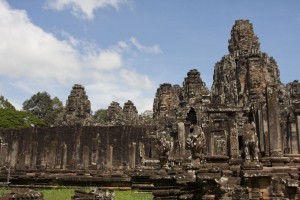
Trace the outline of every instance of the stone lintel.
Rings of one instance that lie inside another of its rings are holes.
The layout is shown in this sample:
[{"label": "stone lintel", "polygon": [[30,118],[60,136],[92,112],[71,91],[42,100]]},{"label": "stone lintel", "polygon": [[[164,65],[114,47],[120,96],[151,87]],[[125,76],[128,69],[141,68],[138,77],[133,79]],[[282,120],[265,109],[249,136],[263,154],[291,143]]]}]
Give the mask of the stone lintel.
[{"label": "stone lintel", "polygon": [[271,160],[272,166],[284,166],[285,164],[290,162],[291,160],[291,158],[287,157],[271,157]]},{"label": "stone lintel", "polygon": [[217,155],[213,155],[215,156],[206,156],[204,157],[207,162],[211,162],[222,163],[228,163],[229,157],[227,156]]}]

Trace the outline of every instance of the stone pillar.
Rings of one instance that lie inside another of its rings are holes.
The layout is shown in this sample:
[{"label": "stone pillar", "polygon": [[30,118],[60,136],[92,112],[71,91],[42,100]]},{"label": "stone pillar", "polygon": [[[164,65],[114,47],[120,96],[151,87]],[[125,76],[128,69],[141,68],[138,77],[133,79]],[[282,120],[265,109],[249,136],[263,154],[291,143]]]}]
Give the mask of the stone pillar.
[{"label": "stone pillar", "polygon": [[259,142],[259,148],[261,152],[264,152],[265,150],[265,146],[264,135],[263,116],[262,111],[263,110],[259,109],[257,111],[257,118],[258,124],[257,131]]},{"label": "stone pillar", "polygon": [[106,164],[107,169],[112,169],[113,165],[113,147],[112,145],[108,145],[107,147],[107,151]]},{"label": "stone pillar", "polygon": [[268,157],[270,156],[270,141],[268,127],[268,114],[266,105],[262,108],[263,124],[263,128],[264,144],[265,156]]},{"label": "stone pillar", "polygon": [[289,117],[289,121],[288,126],[289,124],[288,131],[289,129],[288,138],[288,143],[289,153],[294,154],[298,154],[298,138],[299,140],[297,133],[297,128],[298,128],[297,124],[296,120],[297,121],[293,113]]},{"label": "stone pillar", "polygon": [[185,135],[185,126],[183,122],[179,122],[178,125],[178,139],[180,146],[179,152],[180,150],[180,155],[185,155],[186,152],[185,147],[186,138]]},{"label": "stone pillar", "polygon": [[57,141],[51,141],[50,145],[49,160],[49,165],[50,169],[54,169],[56,164],[57,148]]},{"label": "stone pillar", "polygon": [[83,155],[82,159],[83,157],[82,164],[83,162],[83,167],[84,169],[88,169],[90,160],[89,153],[89,148],[88,146],[84,146],[83,149]]},{"label": "stone pillar", "polygon": [[32,141],[32,149],[31,149],[32,151],[31,156],[32,156],[30,160],[31,160],[31,168],[35,168],[36,167],[37,157],[37,143],[36,141]]},{"label": "stone pillar", "polygon": [[92,145],[91,160],[91,165],[95,167],[96,166],[97,166],[99,158],[98,154],[99,156],[98,145],[99,147],[98,142],[98,138],[93,138],[92,141]]},{"label": "stone pillar", "polygon": [[300,152],[300,144],[299,146],[300,142],[300,113],[297,113],[296,118],[296,128],[297,134],[296,135],[297,139],[295,140],[297,140],[298,150],[299,154]]},{"label": "stone pillar", "polygon": [[282,156],[282,138],[280,129],[279,118],[279,107],[277,97],[278,97],[278,93],[271,88],[267,88],[267,93],[268,121],[269,136],[270,146],[270,152],[272,157],[278,157]]},{"label": "stone pillar", "polygon": [[18,141],[16,140],[12,142],[12,146],[10,154],[11,158],[10,161],[10,165],[12,168],[16,168],[15,167],[17,163],[18,157],[18,148],[19,144],[18,146]]},{"label": "stone pillar", "polygon": [[29,145],[28,151],[27,148],[24,153],[25,155],[25,167],[30,167],[31,159],[32,145]]},{"label": "stone pillar", "polygon": [[136,144],[134,141],[131,146],[130,144],[129,162],[130,162],[129,164],[131,169],[134,169],[136,165]]},{"label": "stone pillar", "polygon": [[64,170],[66,170],[67,160],[67,146],[68,145],[64,144],[62,146],[62,163],[61,168]]},{"label": "stone pillar", "polygon": [[239,151],[238,136],[237,129],[236,127],[232,127],[230,131],[230,155],[232,159],[240,158],[239,157]]},{"label": "stone pillar", "polygon": [[0,143],[1,146],[0,147],[1,148],[0,151],[0,166],[4,166],[6,165],[7,155],[7,147],[8,149],[7,143]]}]

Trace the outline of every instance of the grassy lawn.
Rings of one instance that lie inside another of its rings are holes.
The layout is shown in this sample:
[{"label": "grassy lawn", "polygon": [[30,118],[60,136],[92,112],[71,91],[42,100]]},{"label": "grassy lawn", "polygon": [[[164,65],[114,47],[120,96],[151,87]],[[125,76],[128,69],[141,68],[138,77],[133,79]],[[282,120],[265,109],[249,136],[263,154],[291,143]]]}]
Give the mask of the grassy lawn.
[{"label": "grassy lawn", "polygon": [[70,200],[72,195],[74,195],[74,189],[44,189],[46,190],[41,190],[41,192],[42,192],[44,196],[44,200]]},{"label": "grassy lawn", "polygon": [[[72,198],[70,197],[74,195],[74,189],[59,188],[57,189],[51,189],[39,190],[43,193],[44,197],[44,200],[69,200]],[[115,191],[115,200],[152,200],[153,198],[152,194],[150,193],[141,193],[131,190],[127,190],[129,191]],[[0,197],[7,193],[8,193],[11,191],[7,188],[0,188]]]},{"label": "grassy lawn", "polygon": [[150,193],[142,193],[131,190],[127,190],[129,191],[115,191],[115,200],[151,200],[153,199],[153,195]]},{"label": "grassy lawn", "polygon": [[1,197],[6,194],[10,192],[10,190],[8,188],[2,187],[0,189],[0,197]]}]

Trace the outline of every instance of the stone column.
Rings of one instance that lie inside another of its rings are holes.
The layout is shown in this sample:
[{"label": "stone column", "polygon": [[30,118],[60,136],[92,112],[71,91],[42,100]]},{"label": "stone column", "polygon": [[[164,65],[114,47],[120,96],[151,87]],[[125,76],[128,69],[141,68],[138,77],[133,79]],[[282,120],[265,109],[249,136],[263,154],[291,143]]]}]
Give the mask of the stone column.
[{"label": "stone column", "polygon": [[56,164],[57,145],[57,141],[51,141],[50,145],[49,160],[49,165],[50,169],[54,169]]},{"label": "stone column", "polygon": [[298,137],[297,130],[298,126],[297,125],[297,121],[294,115],[295,114],[290,114],[289,118],[288,127],[289,132],[288,133],[288,143],[289,153],[294,154],[298,154]]},{"label": "stone column", "polygon": [[107,151],[106,164],[107,169],[110,169],[111,170],[113,166],[113,147],[112,145],[108,145],[107,147]]},{"label": "stone column", "polygon": [[268,157],[270,156],[270,141],[268,127],[268,114],[266,105],[262,108],[263,124],[263,132],[264,142],[265,156]]},{"label": "stone column", "polygon": [[66,170],[67,160],[67,146],[68,145],[64,144],[62,146],[62,163],[61,168],[64,170]]},{"label": "stone column", "polygon": [[259,148],[261,152],[264,152],[265,150],[264,132],[263,119],[262,111],[263,110],[259,109],[257,111],[257,116],[258,126],[256,130],[257,130],[258,137],[259,141]]},{"label": "stone column", "polygon": [[296,135],[297,139],[297,143],[299,144],[298,147],[298,153],[300,153],[300,113],[297,113],[296,118],[296,122],[297,126],[296,124],[297,130],[297,135],[296,133],[297,137]]},{"label": "stone column", "polygon": [[16,140],[12,142],[11,157],[10,162],[10,166],[13,168],[16,166],[18,158],[18,148],[19,150],[18,146],[19,148],[18,141]]},{"label": "stone column", "polygon": [[30,160],[31,160],[31,168],[35,168],[36,167],[37,157],[37,143],[36,141],[32,141],[32,145],[31,143],[32,147],[32,151],[31,156],[32,156]]},{"label": "stone column", "polygon": [[179,148],[180,154],[181,155],[185,155],[186,151],[185,153],[186,150],[185,149],[186,136],[185,138],[185,126],[183,122],[179,122],[178,125],[178,139],[180,146],[180,150]]},{"label": "stone column", "polygon": [[239,151],[238,136],[237,129],[236,127],[232,127],[230,131],[230,155],[232,159],[239,158]]},{"label": "stone column", "polygon": [[1,147],[0,152],[0,166],[5,166],[6,164],[7,156],[7,152],[8,148],[7,143],[0,143],[1,144],[0,149]]},{"label": "stone column", "polygon": [[92,140],[91,159],[91,165],[95,167],[96,167],[99,161],[98,161],[99,159],[99,155],[98,157],[99,153],[98,146],[99,146],[98,142],[98,138],[93,138]]},{"label": "stone column", "polygon": [[84,169],[88,169],[90,160],[89,151],[89,147],[87,146],[83,146],[83,155],[82,159],[83,158],[82,162],[83,166]]},{"label": "stone column", "polygon": [[278,97],[278,93],[271,88],[267,88],[267,95],[268,119],[268,123],[270,147],[270,152],[272,157],[277,157],[282,156],[282,138],[280,130],[279,117],[279,107],[277,97]]},{"label": "stone column", "polygon": [[134,141],[131,146],[130,144],[130,150],[129,157],[130,155],[129,159],[130,163],[129,164],[131,169],[134,169],[136,165],[136,144]]},{"label": "stone column", "polygon": [[25,167],[29,167],[31,162],[31,155],[32,149],[30,144],[30,146],[27,151],[26,149],[24,153],[25,155]]}]

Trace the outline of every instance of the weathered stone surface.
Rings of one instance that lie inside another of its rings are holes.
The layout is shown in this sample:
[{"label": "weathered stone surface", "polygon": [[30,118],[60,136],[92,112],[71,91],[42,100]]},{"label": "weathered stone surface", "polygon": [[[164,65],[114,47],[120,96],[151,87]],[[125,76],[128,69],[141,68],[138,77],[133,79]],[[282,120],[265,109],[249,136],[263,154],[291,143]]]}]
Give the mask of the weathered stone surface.
[{"label": "weathered stone surface", "polygon": [[62,126],[78,124],[85,125],[92,125],[95,123],[91,115],[91,105],[87,95],[86,94],[85,89],[82,85],[76,84],[73,87],[66,103],[65,110],[62,117],[58,118],[56,125],[64,125]]},{"label": "weathered stone surface", "polygon": [[139,124],[139,121],[138,112],[133,102],[129,100],[126,103],[125,101],[123,108],[121,107],[119,103],[114,101],[112,102],[111,103],[106,112],[106,118],[105,120],[107,125],[135,125]]},{"label": "weathered stone surface", "polygon": [[[0,175],[0,179],[4,180],[12,173],[11,182],[37,177],[39,181],[46,180],[76,181],[80,184],[85,183],[94,183],[112,186],[120,185],[155,190],[153,199],[299,199],[300,139],[300,83],[295,81],[285,85],[281,83],[277,64],[274,59],[261,51],[258,37],[255,34],[251,23],[247,20],[237,20],[232,29],[228,47],[229,53],[215,64],[212,91],[208,90],[197,69],[190,70],[184,80],[182,86],[162,83],[157,90],[153,105],[153,117],[155,122],[153,126],[137,126],[137,111],[132,101],[127,101],[122,109],[118,102],[112,102],[107,111],[106,126],[91,127],[87,125],[90,109],[89,102],[82,86],[75,85],[69,97],[65,117],[65,124],[77,124],[77,126],[13,130],[0,130],[0,165],[3,169]],[[69,169],[68,176],[63,174]]]},{"label": "weathered stone surface", "polygon": [[75,194],[70,198],[73,200],[113,200],[115,199],[115,195],[113,191],[107,190],[102,190],[97,188],[93,188],[90,192],[87,192],[79,190],[75,190]]},{"label": "weathered stone surface", "polygon": [[276,61],[265,53],[261,52],[258,38],[254,33],[252,25],[248,20],[237,20],[231,31],[231,37],[229,41],[229,54],[223,57],[220,62],[217,62],[215,66],[214,77],[214,82],[212,88],[212,102],[215,103],[226,104],[240,106],[249,106],[252,102],[256,102],[265,98],[265,90],[268,85],[275,85],[278,89],[281,85],[279,76],[279,72]]},{"label": "weathered stone surface", "polygon": [[30,189],[18,188],[14,188],[11,193],[9,193],[1,197],[0,196],[0,200],[43,200],[43,194],[40,192],[35,191]]},{"label": "weathered stone surface", "polygon": [[125,124],[129,125],[130,124],[138,124],[138,112],[136,108],[136,107],[132,101],[128,100],[128,101],[124,103],[123,110],[123,115]]},{"label": "weathered stone surface", "polygon": [[124,125],[123,118],[123,113],[122,108],[118,102],[112,101],[106,112],[106,117],[105,121],[109,124],[114,125]]}]

